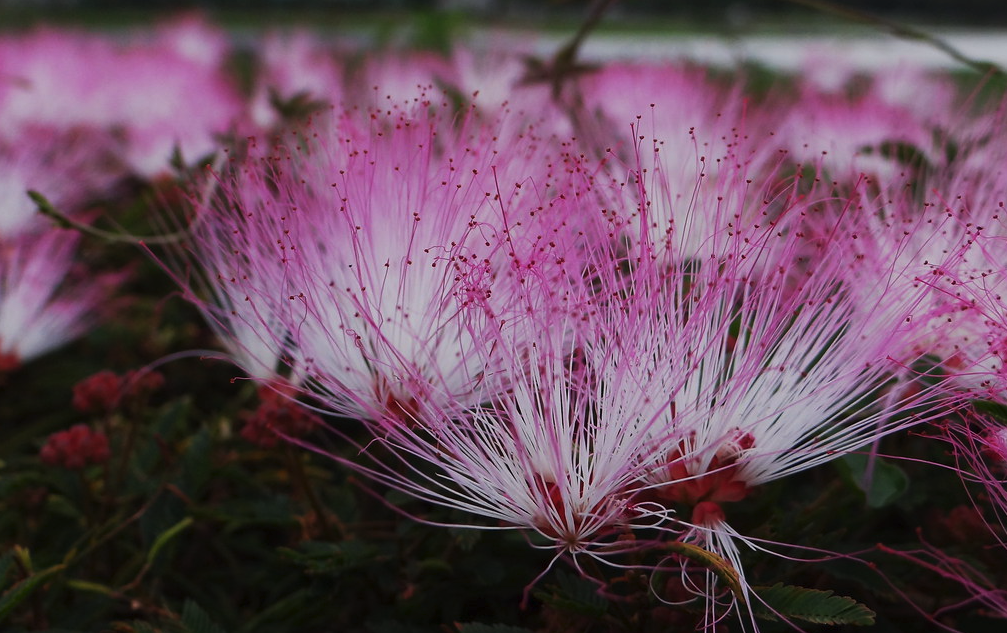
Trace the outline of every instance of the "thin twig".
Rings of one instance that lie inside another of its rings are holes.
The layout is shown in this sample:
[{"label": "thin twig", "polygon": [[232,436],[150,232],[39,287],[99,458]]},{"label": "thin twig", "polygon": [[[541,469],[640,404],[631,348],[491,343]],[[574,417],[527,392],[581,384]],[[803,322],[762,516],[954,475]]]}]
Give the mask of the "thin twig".
[{"label": "thin twig", "polygon": [[73,219],[59,210],[47,199],[37,191],[29,190],[27,194],[37,206],[39,212],[50,218],[60,227],[75,230],[83,234],[98,238],[112,243],[128,243],[137,245],[144,244],[171,244],[178,243],[187,236],[188,231],[179,231],[175,233],[160,236],[138,237],[126,234],[112,232],[99,229]]},{"label": "thin twig", "polygon": [[315,493],[301,462],[290,445],[285,445],[285,453],[289,470],[296,486],[306,498],[316,517],[322,536],[329,540],[333,540],[332,530],[326,516],[324,507]]},{"label": "thin twig", "polygon": [[587,16],[571,40],[561,47],[549,62],[543,62],[536,59],[527,59],[528,70],[522,80],[523,83],[547,82],[551,84],[554,99],[561,93],[563,80],[571,76],[592,70],[591,66],[578,64],[576,60],[581,46],[586,38],[597,26],[601,21],[604,15],[618,0],[594,0],[589,8]]},{"label": "thin twig", "polygon": [[969,57],[943,39],[921,30],[894,22],[867,12],[851,8],[826,0],[787,0],[785,1],[849,19],[855,21],[885,28],[895,36],[910,40],[920,41],[930,45],[943,52],[955,60],[979,72],[1002,76],[1007,75],[1007,71],[997,64],[992,62],[977,60]]}]

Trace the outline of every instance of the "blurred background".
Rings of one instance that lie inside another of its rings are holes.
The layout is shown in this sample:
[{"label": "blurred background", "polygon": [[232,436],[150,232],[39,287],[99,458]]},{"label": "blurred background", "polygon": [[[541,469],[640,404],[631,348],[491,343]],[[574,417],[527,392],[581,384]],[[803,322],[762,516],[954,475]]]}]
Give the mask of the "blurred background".
[{"label": "blurred background", "polygon": [[[577,17],[590,2],[583,0],[201,0],[197,1],[147,0],[141,3],[134,0],[0,0],[0,14],[8,25],[11,20],[52,19],[69,19],[96,13],[140,14],[155,11],[174,11],[197,8],[218,14],[331,12],[342,14],[366,15],[390,12],[439,12],[456,13],[476,19],[492,18],[519,21],[547,18],[563,20]],[[687,2],[663,0],[622,0],[611,12],[612,19],[627,21],[660,19],[709,22],[711,26],[725,24],[736,27],[794,17],[815,21],[817,13],[812,8],[797,6],[819,4],[813,1],[797,3],[786,0],[707,0],[703,2]],[[1000,0],[840,0],[837,4],[850,9],[869,12],[884,17],[943,25],[952,24],[990,26],[1007,26],[1007,3]]]}]

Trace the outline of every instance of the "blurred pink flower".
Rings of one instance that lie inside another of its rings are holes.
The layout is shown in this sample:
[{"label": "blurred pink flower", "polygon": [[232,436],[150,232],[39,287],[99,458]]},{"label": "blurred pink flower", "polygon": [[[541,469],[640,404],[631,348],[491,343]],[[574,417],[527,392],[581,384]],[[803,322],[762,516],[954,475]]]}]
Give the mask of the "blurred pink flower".
[{"label": "blurred pink flower", "polygon": [[186,161],[192,161],[217,149],[215,135],[226,133],[243,108],[241,97],[223,73],[220,63],[208,64],[205,59],[194,60],[188,48],[169,36],[158,42],[143,41],[147,37],[136,36],[133,43],[118,44],[106,36],[62,29],[42,30],[0,38],[0,119],[5,121],[4,135],[15,134],[25,126],[38,125],[57,127],[89,126],[122,133],[124,143],[123,158],[136,173],[149,177],[169,170],[169,161],[176,146]]},{"label": "blurred pink flower", "polygon": [[415,51],[404,55],[402,51],[388,50],[367,55],[361,65],[346,79],[346,103],[370,109],[387,109],[391,107],[414,107],[434,94],[441,93],[445,87],[442,77],[454,78],[453,70],[448,59],[436,53]]},{"label": "blurred pink flower", "polygon": [[26,126],[20,133],[8,140],[0,138],[0,240],[13,238],[24,233],[44,230],[52,222],[39,213],[35,204],[26,193],[30,190],[38,191],[63,212],[77,215],[85,203],[108,193],[111,186],[121,174],[121,167],[114,158],[112,140],[98,130],[81,128],[65,130]]},{"label": "blurred pink flower", "polygon": [[249,107],[252,122],[260,128],[268,129],[278,123],[280,115],[275,102],[288,103],[298,99],[303,102],[330,105],[339,105],[343,99],[343,67],[337,61],[333,49],[307,31],[298,31],[291,33],[273,33],[266,36],[256,51],[260,59],[261,68],[257,74],[255,87]]},{"label": "blurred pink flower", "polygon": [[907,169],[907,162],[918,157],[933,162],[940,162],[942,148],[936,141],[933,123],[925,114],[919,115],[902,102],[892,102],[874,88],[853,98],[847,95],[809,93],[796,100],[786,95],[786,101],[778,106],[787,113],[777,129],[777,141],[796,161],[807,162],[821,160],[826,172],[842,183],[854,183],[861,172],[883,179],[896,177]]},{"label": "blurred pink flower", "polygon": [[0,240],[0,355],[12,357],[23,363],[33,359],[78,337],[93,326],[108,307],[111,289],[123,279],[122,274],[88,275],[72,270],[78,237],[74,232],[54,228],[36,235],[24,235],[13,240]]},{"label": "blurred pink flower", "polygon": [[764,113],[750,114],[739,84],[719,85],[703,69],[667,64],[610,64],[601,70],[584,76],[577,86],[584,94],[576,125],[588,144],[608,154],[607,172],[619,190],[611,205],[618,210],[625,228],[623,237],[631,244],[650,243],[652,249],[670,261],[707,256],[718,251],[725,236],[735,228],[760,221],[777,201],[775,188],[781,157]]}]

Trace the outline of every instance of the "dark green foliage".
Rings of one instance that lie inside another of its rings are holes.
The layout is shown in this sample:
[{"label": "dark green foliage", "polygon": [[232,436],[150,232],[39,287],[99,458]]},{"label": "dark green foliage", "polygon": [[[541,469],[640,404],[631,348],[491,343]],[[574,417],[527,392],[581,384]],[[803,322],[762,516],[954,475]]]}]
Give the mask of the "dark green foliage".
[{"label": "dark green foliage", "polygon": [[608,601],[598,593],[599,586],[583,578],[564,572],[559,572],[556,577],[556,584],[547,585],[545,590],[536,591],[535,596],[551,607],[572,612],[592,618],[598,618],[604,615],[608,609]]},{"label": "dark green foliage", "polygon": [[893,502],[906,492],[909,486],[909,478],[903,470],[889,461],[879,457],[872,459],[866,454],[854,453],[835,461],[836,467],[846,480],[864,492],[867,505],[872,508],[881,508]]},{"label": "dark green foliage", "polygon": [[458,633],[533,633],[530,629],[499,624],[495,625],[489,625],[477,623],[460,624],[458,628]]},{"label": "dark green foliage", "polygon": [[1001,422],[1007,423],[1007,405],[998,402],[982,400],[974,400],[971,404],[977,412],[991,416]]},{"label": "dark green foliage", "polygon": [[762,602],[753,602],[753,608],[757,616],[772,620],[781,618],[799,620],[817,624],[838,625],[846,624],[862,626],[875,624],[875,613],[852,598],[833,595],[833,592],[786,585],[778,583],[771,587],[755,588],[756,593]]},{"label": "dark green foliage", "polygon": [[223,628],[214,623],[210,617],[196,602],[191,599],[187,599],[184,604],[181,619],[181,623],[186,633],[227,633]]}]

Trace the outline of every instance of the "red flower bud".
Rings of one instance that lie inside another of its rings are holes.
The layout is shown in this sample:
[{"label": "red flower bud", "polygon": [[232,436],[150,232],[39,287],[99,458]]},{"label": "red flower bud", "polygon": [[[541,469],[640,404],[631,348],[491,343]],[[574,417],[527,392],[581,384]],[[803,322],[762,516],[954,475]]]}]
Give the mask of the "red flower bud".
[{"label": "red flower bud", "polygon": [[244,425],[240,433],[245,440],[264,448],[271,448],[277,444],[280,436],[300,437],[306,435],[321,423],[321,419],[295,400],[288,399],[271,390],[260,390],[261,404],[255,411],[244,416]]},{"label": "red flower bud", "polygon": [[141,369],[128,372],[122,376],[122,398],[125,400],[141,400],[146,398],[163,387],[165,383],[165,377],[159,372],[145,369]]},{"label": "red flower bud", "polygon": [[90,376],[79,382],[73,388],[73,396],[72,405],[78,411],[84,413],[106,413],[114,409],[119,401],[122,384],[121,378],[109,370],[104,370]]},{"label": "red flower bud", "polygon": [[73,407],[83,413],[106,413],[116,409],[125,403],[144,399],[164,385],[165,379],[161,373],[144,369],[126,372],[121,377],[108,370],[101,371],[79,382],[73,389]]},{"label": "red flower bud", "polygon": [[87,425],[79,424],[69,429],[52,434],[40,451],[40,457],[44,464],[75,470],[83,469],[88,463],[97,464],[107,462],[111,456],[107,438],[104,433],[90,429]]}]

